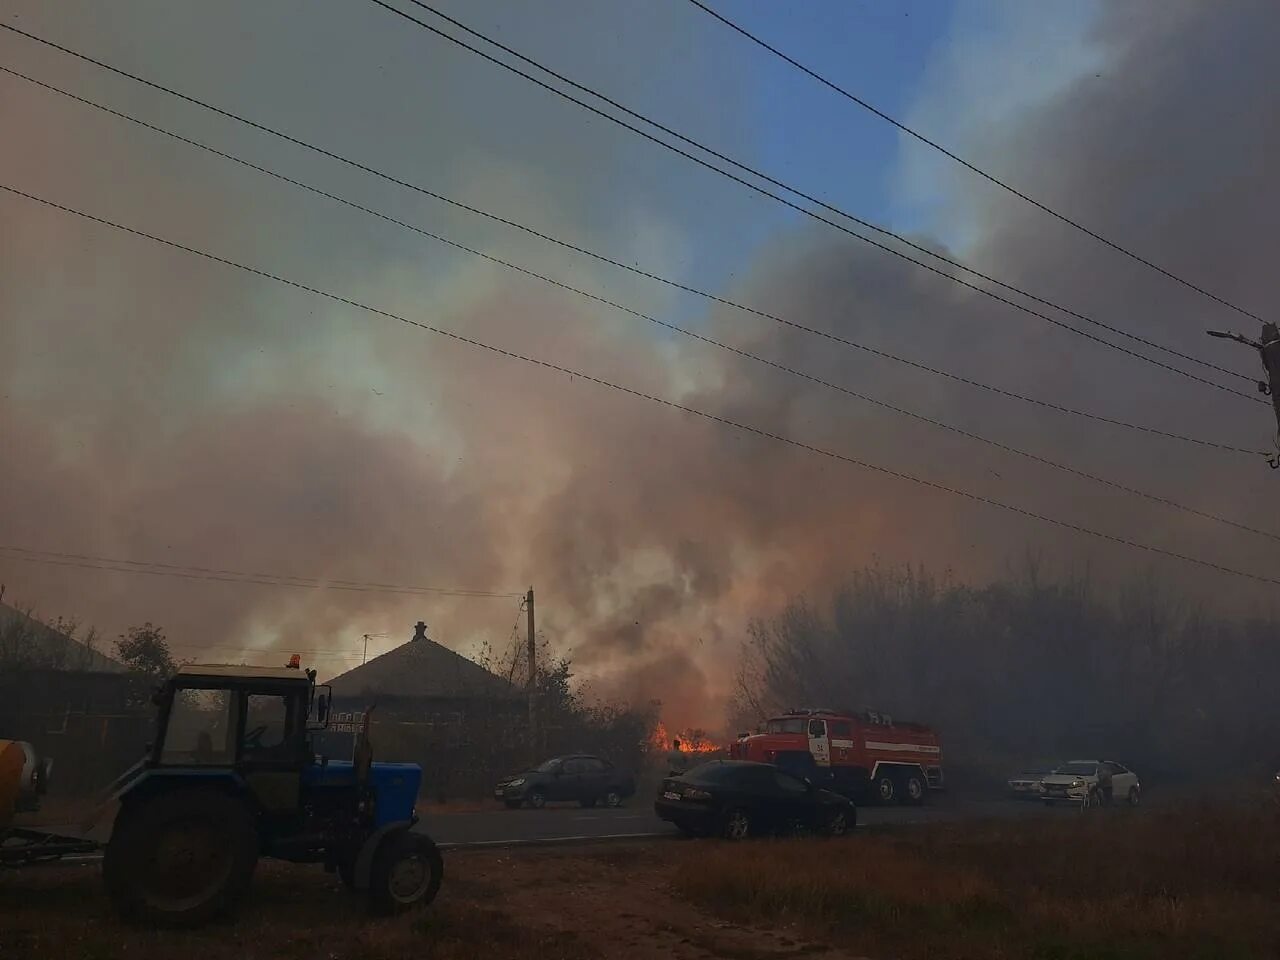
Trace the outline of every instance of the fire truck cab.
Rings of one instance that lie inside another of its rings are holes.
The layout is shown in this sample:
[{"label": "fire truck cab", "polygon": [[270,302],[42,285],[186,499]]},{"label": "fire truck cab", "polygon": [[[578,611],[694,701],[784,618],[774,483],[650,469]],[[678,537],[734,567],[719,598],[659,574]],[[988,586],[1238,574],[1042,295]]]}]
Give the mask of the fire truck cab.
[{"label": "fire truck cab", "polygon": [[793,709],[767,720],[757,734],[742,734],[729,750],[733,759],[772,763],[857,800],[914,804],[923,803],[930,791],[944,788],[940,742],[936,733],[926,725],[896,721],[888,715],[873,711],[839,711],[827,709]]}]

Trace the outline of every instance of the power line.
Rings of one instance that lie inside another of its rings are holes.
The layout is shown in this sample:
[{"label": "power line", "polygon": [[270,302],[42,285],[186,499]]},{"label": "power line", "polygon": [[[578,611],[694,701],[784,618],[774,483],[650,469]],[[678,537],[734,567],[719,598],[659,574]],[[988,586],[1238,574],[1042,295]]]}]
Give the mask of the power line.
[{"label": "power line", "polygon": [[[1182,504],[1171,499],[1150,493],[1021,449],[823,379],[634,309],[614,301],[455,241],[266,168],[110,109],[99,107],[110,113],[247,167],[271,177],[498,265],[669,330],[845,395],[1040,464],[1200,518],[1219,523],[1279,542],[1279,535]],[[98,105],[71,94],[65,95],[92,106]],[[0,66],[0,70],[20,76],[6,67]],[[66,93],[41,82],[44,87]]]},{"label": "power line", "polygon": [[[383,0],[369,1],[591,112],[758,193],[888,253],[1023,312],[1132,357],[1253,402],[1264,402],[1255,397],[1137,352],[1026,306],[879,242],[698,157],[458,39]],[[631,109],[614,100],[547,67],[444,14],[420,0],[408,1],[574,88],[587,93],[621,111],[712,156],[870,230],[892,238],[910,248],[1033,301],[1126,338],[1232,376],[1252,381],[1248,376],[1176,350],[1095,319],[1028,292],[947,257],[880,226],[864,220],[721,153]]]},{"label": "power line", "polygon": [[[59,552],[35,550],[15,545],[0,544],[0,554],[13,554],[6,559],[65,566],[201,580],[273,586],[426,596],[441,596],[494,599],[510,599],[520,594],[487,591],[372,583],[368,582],[245,572],[241,571]],[[18,191],[0,185],[4,189],[23,195]]]},{"label": "power line", "polygon": [[182,644],[166,643],[169,649],[176,651],[189,650],[199,652],[208,652],[212,655],[223,656],[254,654],[269,656],[286,655],[296,653],[304,656],[335,660],[359,660],[361,655],[348,652],[296,648],[288,645],[275,649],[246,647],[224,644]]},{"label": "power line", "polygon": [[[186,95],[75,52],[57,47],[67,53],[188,102],[397,185],[615,267],[663,284],[827,340],[1004,397],[1077,417],[1205,447],[1255,456],[1268,456],[1267,452],[1179,434],[1096,414],[1018,393],[930,366],[874,347],[755,308],[642,269],[406,181]],[[104,112],[302,188],[448,243],[452,242],[215,148],[204,143],[175,133],[1,65],[1,71]]]},{"label": "power line", "polygon": [[[1261,322],[1261,317],[1182,277],[1098,233],[982,169],[879,109],[870,103],[816,72],[718,12],[700,0],[689,0],[692,4],[723,24],[864,109],[920,142],[925,144],[984,179],[1110,248],[1217,303],[1245,316]],[[1220,370],[1224,370],[1198,358],[1197,361]]]},{"label": "power line", "polygon": [[1250,580],[1280,586],[1280,579],[1240,570],[1211,561],[1100,531],[1003,502],[987,496],[947,485],[863,460],[635,389],[546,360],[533,357],[397,314],[254,267],[126,226],[26,192],[6,184],[0,184],[0,189],[48,207],[139,237],[372,314],[403,323],[469,346],[598,385],[622,394],[647,401],[756,436],[776,441],[801,450],[935,490],[1109,542]]}]

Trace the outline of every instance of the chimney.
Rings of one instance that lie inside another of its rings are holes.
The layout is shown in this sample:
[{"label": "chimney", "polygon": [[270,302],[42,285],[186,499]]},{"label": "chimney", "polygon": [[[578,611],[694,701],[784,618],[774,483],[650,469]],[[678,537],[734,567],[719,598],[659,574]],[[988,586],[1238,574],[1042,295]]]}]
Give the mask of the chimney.
[{"label": "chimney", "polygon": [[412,638],[414,642],[427,639],[426,634],[427,624],[421,620],[416,623],[414,628],[415,632]]}]

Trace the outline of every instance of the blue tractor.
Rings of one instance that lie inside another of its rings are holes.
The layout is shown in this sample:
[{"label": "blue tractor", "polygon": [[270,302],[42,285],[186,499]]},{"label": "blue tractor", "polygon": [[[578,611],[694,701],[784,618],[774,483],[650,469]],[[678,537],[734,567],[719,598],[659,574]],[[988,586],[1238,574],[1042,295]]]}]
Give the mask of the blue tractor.
[{"label": "blue tractor", "polygon": [[422,770],[417,764],[372,762],[366,715],[351,761],[335,761],[313,754],[310,733],[327,727],[330,698],[316,688],[314,671],[300,670],[296,656],[287,668],[184,665],[155,695],[159,716],[157,734],[144,759],[116,780],[112,795],[121,803],[104,857],[104,877],[109,897],[120,914],[150,924],[181,926],[198,924],[231,911],[246,891],[259,856],[321,865],[338,873],[349,888],[365,893],[374,912],[388,913],[432,901],[444,877],[442,859],[432,839],[414,829]]}]

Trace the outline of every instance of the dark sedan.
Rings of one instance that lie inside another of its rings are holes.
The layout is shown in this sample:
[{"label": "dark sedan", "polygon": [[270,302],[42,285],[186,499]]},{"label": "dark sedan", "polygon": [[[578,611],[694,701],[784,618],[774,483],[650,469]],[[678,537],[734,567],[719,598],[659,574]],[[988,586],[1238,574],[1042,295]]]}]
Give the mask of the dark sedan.
[{"label": "dark sedan", "polygon": [[714,761],[702,765],[682,775],[665,780],[655,804],[656,814],[689,835],[722,837],[736,840],[759,834],[811,832],[840,837],[856,826],[856,807],[850,799],[819,787],[769,764],[735,761]]},{"label": "dark sedan", "polygon": [[615,808],[635,793],[634,778],[601,758],[588,755],[571,755],[549,759],[531,770],[504,779],[495,786],[494,796],[511,808],[517,808],[526,803],[535,809],[543,807],[548,801],[576,801],[586,808],[599,804]]}]

